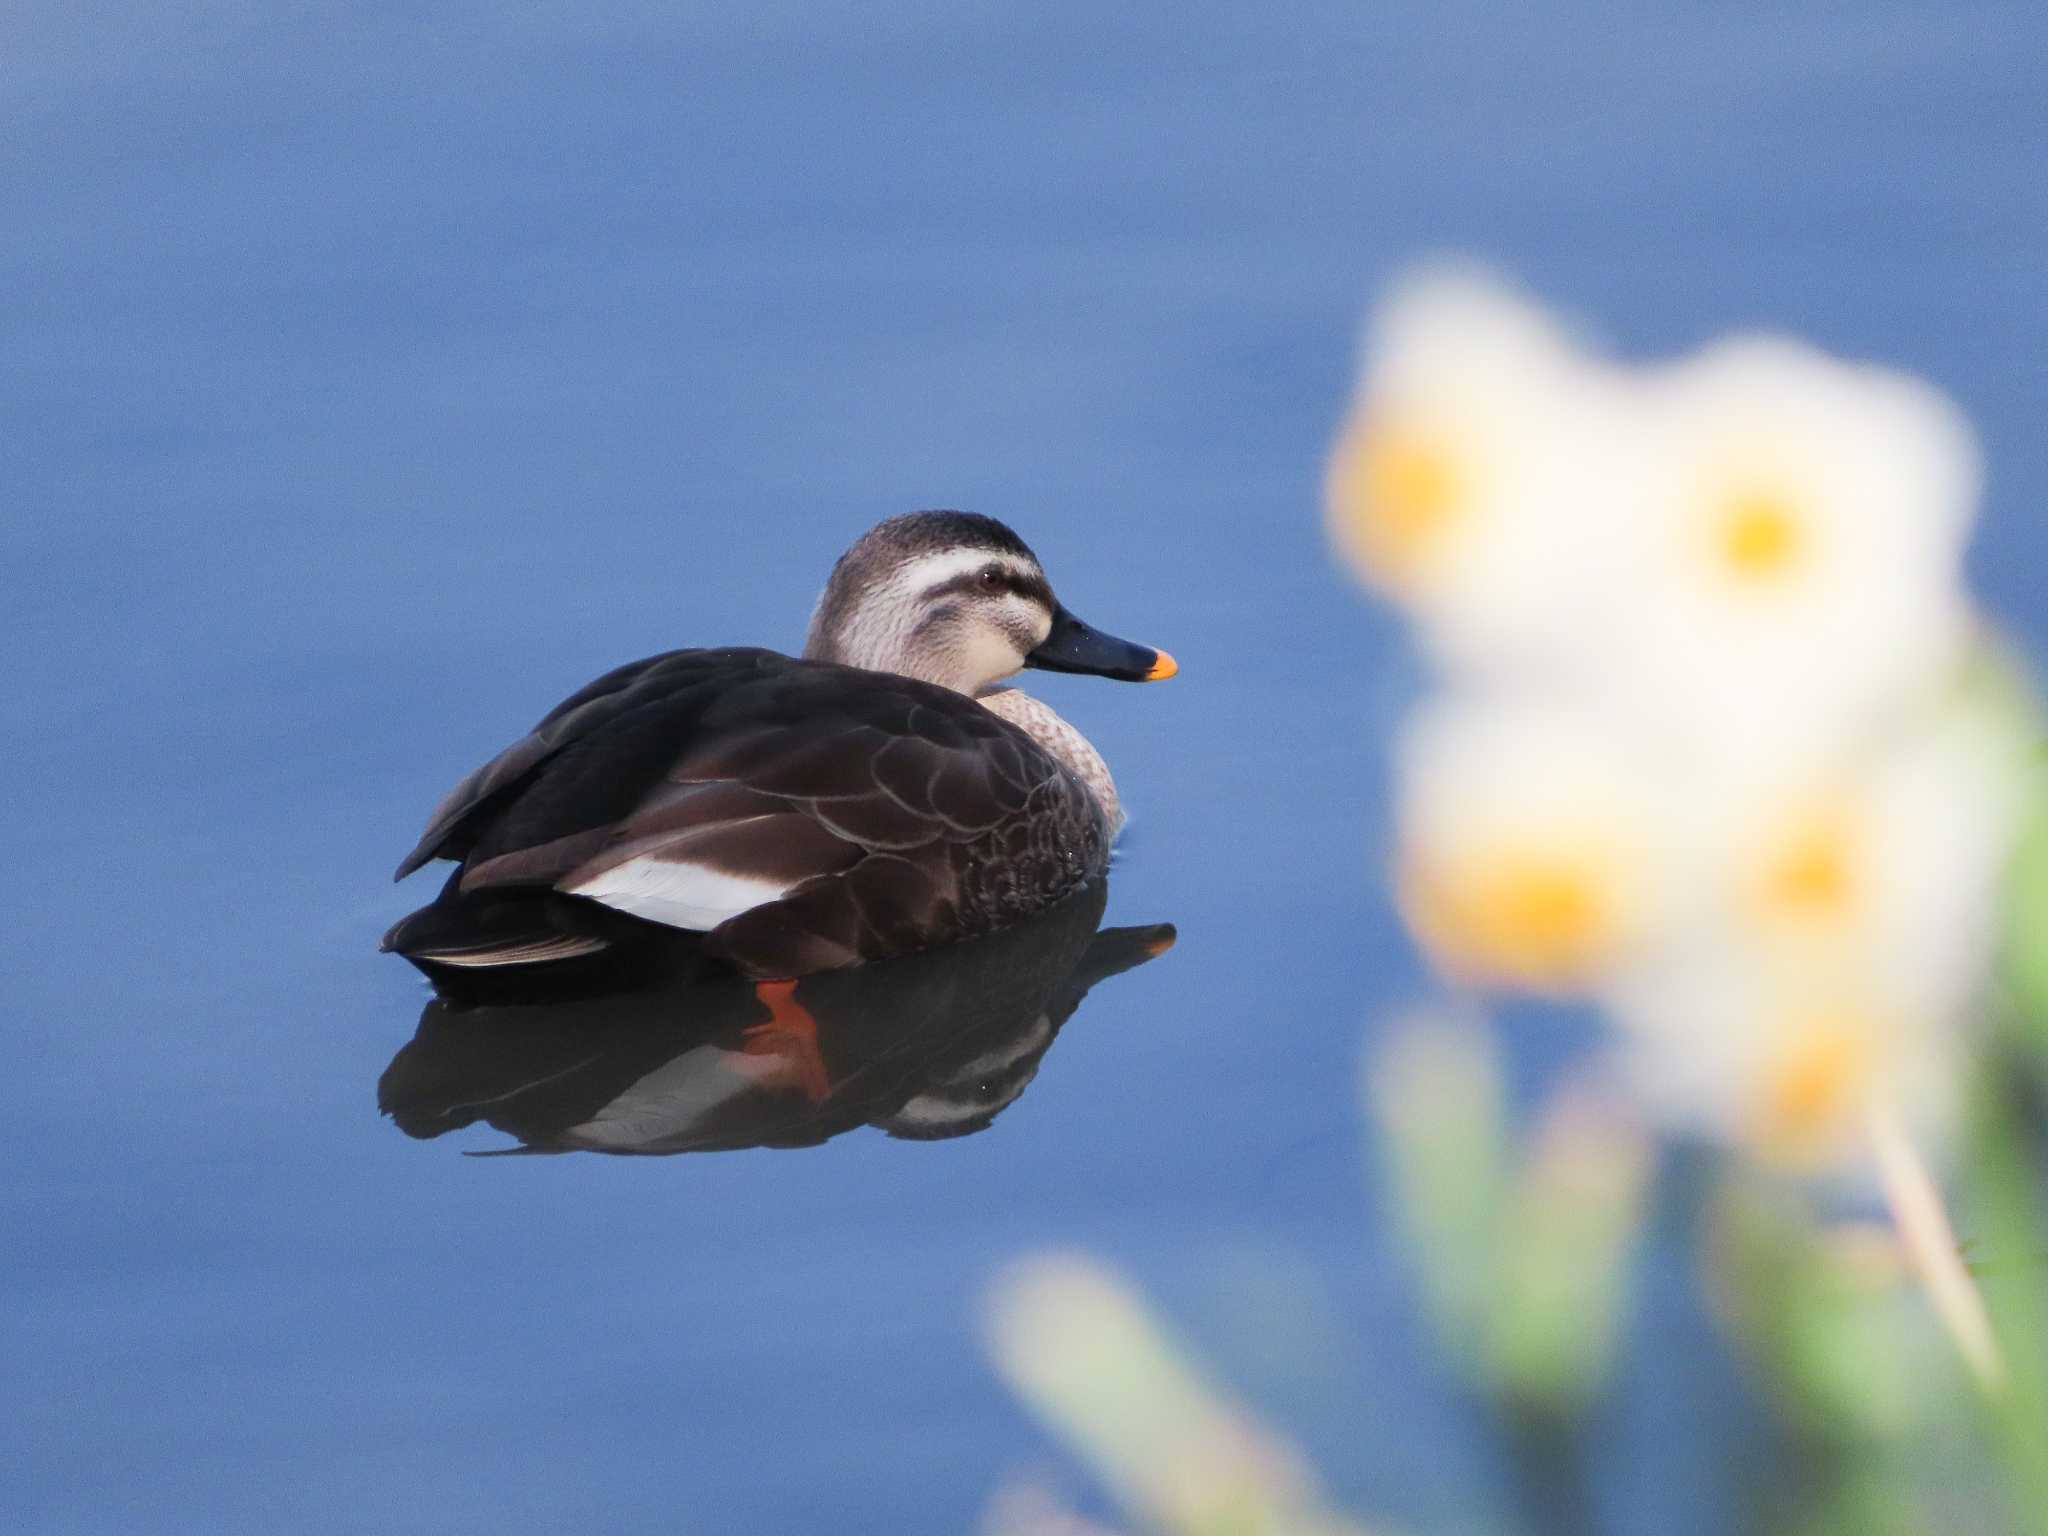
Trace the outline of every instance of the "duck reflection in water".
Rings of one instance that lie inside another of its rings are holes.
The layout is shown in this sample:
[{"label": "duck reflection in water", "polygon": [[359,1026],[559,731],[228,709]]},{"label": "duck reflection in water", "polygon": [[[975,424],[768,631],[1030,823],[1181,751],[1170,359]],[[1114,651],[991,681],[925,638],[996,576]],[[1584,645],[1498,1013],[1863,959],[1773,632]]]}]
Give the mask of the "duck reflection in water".
[{"label": "duck reflection in water", "polygon": [[412,1137],[431,1138],[482,1121],[517,1138],[526,1153],[580,1150],[649,1155],[768,1146],[811,1146],[867,1123],[899,1138],[940,1139],[979,1132],[1022,1094],[1066,1020],[1096,983],[1158,957],[1176,938],[1168,924],[1099,930],[1108,888],[1098,880],[1040,914],[992,934],[900,958],[766,986],[735,976],[704,977],[697,948],[680,937],[673,955],[645,948],[614,971],[583,971],[573,984],[523,995],[499,991],[489,1002],[435,998],[379,1082],[379,1107]]}]

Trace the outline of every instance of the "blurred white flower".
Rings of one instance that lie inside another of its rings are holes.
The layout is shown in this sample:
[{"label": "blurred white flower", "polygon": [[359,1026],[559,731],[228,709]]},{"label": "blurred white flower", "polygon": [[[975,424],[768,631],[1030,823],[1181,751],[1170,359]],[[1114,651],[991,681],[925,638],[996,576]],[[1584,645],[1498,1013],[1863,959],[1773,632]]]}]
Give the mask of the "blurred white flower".
[{"label": "blurred white flower", "polygon": [[1628,540],[1628,603],[1606,653],[1628,702],[1702,751],[1746,770],[1835,750],[1949,677],[1970,634],[1970,615],[1959,572],[1977,493],[1977,456],[1968,424],[1944,397],[1918,380],[1874,367],[1849,365],[1789,339],[1749,338],[1723,342],[1694,359],[1646,376],[1639,386],[1645,439],[1623,469],[1644,475]]},{"label": "blurred white flower", "polygon": [[1665,793],[1672,776],[1610,723],[1542,700],[1452,697],[1426,706],[1404,727],[1397,762],[1397,888],[1404,917],[1442,971],[1464,981],[1560,994],[1583,992],[1638,954],[1675,914],[1687,823],[1686,807]]},{"label": "blurred white flower", "polygon": [[1697,843],[1696,888],[1705,896],[1688,921],[1615,981],[1605,996],[1617,1021],[1632,1033],[1636,1075],[1667,1115],[1778,1162],[1813,1167],[1866,1159],[1863,1117],[1874,1103],[1896,1112],[1924,1146],[1940,1146],[1952,1119],[1991,963],[1997,904],[2023,812],[2027,761],[2020,734],[1989,711],[1958,700],[1851,759],[1769,790],[1746,787],[1712,807],[1723,830]]},{"label": "blurred white flower", "polygon": [[2020,774],[2009,730],[1956,704],[1973,624],[1959,569],[1978,484],[1970,429],[1944,397],[1920,382],[1776,338],[1737,338],[1663,369],[1630,369],[1583,357],[1545,313],[1487,278],[1434,273],[1401,284],[1376,319],[1354,414],[1332,461],[1328,505],[1333,537],[1361,574],[1404,605],[1459,690],[1422,708],[1399,744],[1397,889],[1404,916],[1441,971],[1460,980],[1551,994],[1599,996],[1636,1035],[1645,1079],[1687,1119],[1793,1160],[1822,1156],[1872,1092],[1899,1100],[1910,1121],[1938,1120],[1953,1087],[1953,1036],[1972,1011],[1988,965],[1999,879],[2015,832]]},{"label": "blurred white flower", "polygon": [[1440,661],[1472,674],[1524,671],[1584,647],[1617,590],[1628,477],[1609,473],[1609,462],[1641,436],[1626,425],[1628,398],[1608,373],[1579,356],[1551,318],[1495,281],[1471,272],[1425,272],[1398,286],[1372,326],[1358,398],[1328,467],[1327,514],[1332,541],[1357,574],[1411,611]]},{"label": "blurred white flower", "polygon": [[1772,791],[1753,790],[1735,799],[1720,881],[1729,916],[1748,941],[1763,946],[1782,964],[1857,970],[1870,975],[1895,1005],[1938,1018],[1956,1014],[1974,1005],[1991,963],[1999,896],[2025,805],[2027,755],[2017,732],[1985,711],[1960,702],[1922,713],[1882,739]]},{"label": "blurred white flower", "polygon": [[1919,1135],[1936,1141],[1947,1134],[1956,1110],[1965,1040],[1953,1023],[1897,1007],[1861,975],[1771,966],[1753,952],[1701,941],[1664,963],[1637,970],[1609,996],[1625,1033],[1620,1048],[1622,1067],[1641,1100],[1666,1127],[1707,1137],[1791,1173],[1817,1174],[1868,1172],[1867,1116],[1873,1104],[1888,1103]]}]

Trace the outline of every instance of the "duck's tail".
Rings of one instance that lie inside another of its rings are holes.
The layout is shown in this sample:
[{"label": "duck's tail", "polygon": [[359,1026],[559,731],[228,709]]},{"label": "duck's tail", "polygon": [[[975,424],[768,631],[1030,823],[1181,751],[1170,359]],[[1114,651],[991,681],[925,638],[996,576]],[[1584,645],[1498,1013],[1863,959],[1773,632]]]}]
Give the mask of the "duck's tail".
[{"label": "duck's tail", "polygon": [[458,868],[433,902],[402,919],[383,936],[381,950],[402,955],[436,980],[447,971],[483,971],[548,964],[597,954],[611,947],[612,939],[576,924],[563,902],[548,891],[514,891],[468,895],[460,892]]}]

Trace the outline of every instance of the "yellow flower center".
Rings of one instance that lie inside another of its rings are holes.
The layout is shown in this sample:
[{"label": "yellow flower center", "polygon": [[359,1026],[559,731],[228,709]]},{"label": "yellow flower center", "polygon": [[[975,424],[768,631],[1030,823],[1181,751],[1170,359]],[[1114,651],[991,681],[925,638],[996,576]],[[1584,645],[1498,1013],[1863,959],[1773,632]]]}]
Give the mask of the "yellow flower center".
[{"label": "yellow flower center", "polygon": [[1338,537],[1361,562],[1368,577],[1392,589],[1411,589],[1438,557],[1447,536],[1468,503],[1468,476],[1458,457],[1441,435],[1396,421],[1369,418],[1359,424],[1340,447],[1330,478],[1330,518]]},{"label": "yellow flower center", "polygon": [[1872,1069],[1872,1045],[1868,1023],[1850,1016],[1824,1015],[1795,1023],[1765,1068],[1754,1130],[1764,1152],[1791,1160],[1810,1160],[1845,1131],[1850,1114],[1860,1102]]},{"label": "yellow flower center", "polygon": [[1743,581],[1766,581],[1782,576],[1801,559],[1806,541],[1805,530],[1797,504],[1787,496],[1773,490],[1751,489],[1730,496],[1718,510],[1718,552],[1727,571]]},{"label": "yellow flower center", "polygon": [[1585,986],[1611,959],[1618,943],[1621,908],[1614,871],[1588,850],[1493,850],[1451,865],[1410,864],[1400,883],[1403,908],[1412,929],[1444,969],[1509,986],[1565,992]]},{"label": "yellow flower center", "polygon": [[1783,921],[1806,925],[1845,917],[1856,898],[1858,882],[1855,842],[1848,818],[1835,809],[1818,807],[1799,818],[1767,853],[1761,873],[1759,894],[1765,921],[1774,926]]}]

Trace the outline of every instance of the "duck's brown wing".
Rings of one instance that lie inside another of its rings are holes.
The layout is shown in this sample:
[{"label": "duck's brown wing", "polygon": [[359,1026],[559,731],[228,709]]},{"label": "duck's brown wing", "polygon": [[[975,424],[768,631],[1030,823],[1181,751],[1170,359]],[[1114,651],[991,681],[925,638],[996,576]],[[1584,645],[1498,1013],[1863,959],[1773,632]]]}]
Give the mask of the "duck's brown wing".
[{"label": "duck's brown wing", "polygon": [[754,652],[672,652],[556,714],[457,790],[421,847],[464,858],[463,893],[543,886],[669,925],[708,933],[707,947],[755,975],[797,975],[915,949],[985,929],[1055,901],[1106,865],[1108,833],[1088,791],[1030,739],[968,698],[908,679]]},{"label": "duck's brown wing", "polygon": [[481,826],[555,754],[595,733],[653,698],[687,694],[694,685],[789,659],[765,650],[673,650],[614,668],[554,706],[527,735],[464,778],[436,807],[420,840],[396,869],[394,879],[401,880],[436,858],[462,858],[470,849]]}]

